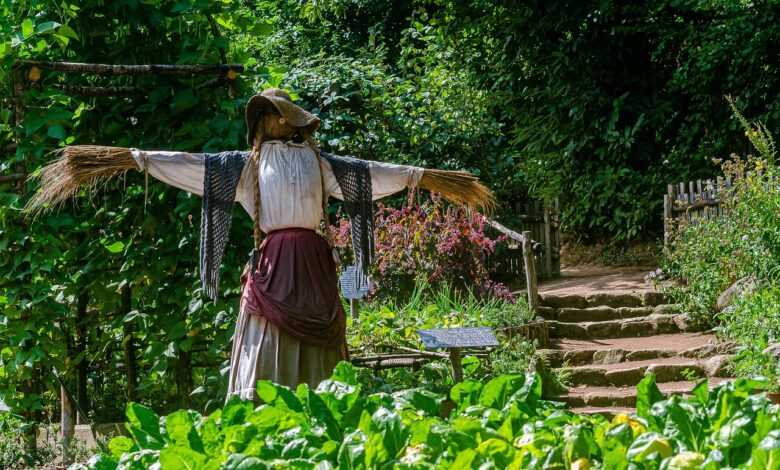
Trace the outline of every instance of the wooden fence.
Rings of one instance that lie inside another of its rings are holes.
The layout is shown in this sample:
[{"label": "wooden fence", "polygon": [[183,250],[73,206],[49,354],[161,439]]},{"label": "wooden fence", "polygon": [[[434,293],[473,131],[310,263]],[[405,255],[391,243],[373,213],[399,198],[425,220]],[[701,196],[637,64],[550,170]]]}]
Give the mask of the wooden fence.
[{"label": "wooden fence", "polygon": [[539,201],[522,204],[518,204],[517,209],[519,222],[513,229],[508,231],[500,224],[491,223],[494,229],[508,237],[508,245],[500,250],[495,256],[491,256],[488,262],[489,268],[493,274],[502,279],[523,278],[525,274],[523,253],[520,239],[508,233],[530,232],[532,246],[538,278],[553,278],[560,275],[560,243],[558,199],[545,206]]},{"label": "wooden fence", "polygon": [[732,177],[718,177],[715,179],[699,180],[667,185],[667,192],[664,196],[664,242],[667,243],[673,236],[675,230],[679,225],[687,223],[694,223],[699,220],[707,220],[718,217],[722,214],[724,209],[721,205],[721,194],[732,187]]}]

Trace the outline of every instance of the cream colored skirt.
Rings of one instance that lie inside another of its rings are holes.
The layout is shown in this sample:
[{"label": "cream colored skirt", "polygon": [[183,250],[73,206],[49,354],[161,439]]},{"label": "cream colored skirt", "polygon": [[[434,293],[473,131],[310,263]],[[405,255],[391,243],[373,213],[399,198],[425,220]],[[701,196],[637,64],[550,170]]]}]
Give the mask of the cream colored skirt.
[{"label": "cream colored skirt", "polygon": [[256,388],[257,381],[265,379],[293,388],[302,383],[306,383],[312,388],[316,388],[321,381],[329,377],[338,362],[346,359],[345,351],[320,347],[304,343],[281,330],[261,316],[248,314],[242,307],[236,326],[233,341],[228,389],[228,399],[233,395],[238,395],[242,398],[257,401]]}]

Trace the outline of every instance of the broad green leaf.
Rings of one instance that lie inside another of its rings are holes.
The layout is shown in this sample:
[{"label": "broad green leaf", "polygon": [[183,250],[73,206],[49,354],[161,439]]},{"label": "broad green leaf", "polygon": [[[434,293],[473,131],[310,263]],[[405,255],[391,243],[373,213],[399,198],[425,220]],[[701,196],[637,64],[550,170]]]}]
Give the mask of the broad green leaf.
[{"label": "broad green leaf", "polygon": [[502,375],[491,380],[485,385],[480,394],[479,399],[479,404],[483,406],[498,409],[503,408],[509,397],[517,391],[522,385],[524,381],[524,376],[520,375]]},{"label": "broad green leaf", "polygon": [[258,458],[249,456],[242,454],[231,454],[226,461],[222,465],[221,470],[270,470],[269,466]]},{"label": "broad green leaf", "polygon": [[652,455],[656,455],[661,459],[670,457],[674,451],[669,440],[659,433],[649,432],[639,436],[631,445],[628,450],[626,455],[628,459],[634,462],[641,462]]},{"label": "broad green leaf", "polygon": [[22,35],[25,39],[31,36],[34,32],[35,26],[32,20],[28,18],[22,22],[21,27]]},{"label": "broad green leaf", "polygon": [[205,455],[188,448],[179,446],[175,446],[163,448],[160,452],[160,462],[161,470],[175,469],[188,470],[196,470],[204,468],[207,459]]},{"label": "broad green leaf", "polygon": [[657,387],[655,379],[655,375],[651,373],[646,375],[639,383],[636,388],[637,390],[637,396],[636,411],[638,416],[648,420],[648,422],[655,423],[655,421],[651,413],[651,408],[653,404],[664,399],[663,395]]},{"label": "broad green leaf", "polygon": [[780,469],[780,430],[772,430],[752,452],[750,459],[747,465],[748,470],[760,470],[769,469],[776,470]]},{"label": "broad green leaf", "polygon": [[125,436],[118,436],[111,439],[108,444],[108,448],[112,455],[117,458],[121,457],[122,454],[131,452],[137,449],[133,440]]},{"label": "broad green leaf", "polygon": [[480,455],[496,464],[499,468],[508,466],[514,459],[515,453],[513,446],[501,439],[492,438],[484,441],[476,448],[476,452]]},{"label": "broad green leaf", "polygon": [[221,419],[221,425],[224,427],[246,423],[248,416],[253,412],[253,406],[251,402],[243,400],[235,394],[228,401],[222,410]]},{"label": "broad green leaf", "polygon": [[63,36],[67,37],[71,39],[79,40],[79,37],[77,33],[69,26],[65,24],[63,24],[58,28],[57,33]]},{"label": "broad green leaf", "polygon": [[166,416],[165,421],[165,427],[167,436],[175,445],[180,446],[188,447],[200,453],[204,452],[203,444],[195,428],[197,422],[202,418],[198,413],[192,410],[179,410]]},{"label": "broad green leaf", "polygon": [[351,385],[358,385],[357,375],[357,371],[355,367],[350,362],[346,361],[340,361],[336,366],[331,376],[331,380],[339,381]]},{"label": "broad green leaf", "polygon": [[110,253],[115,254],[119,253],[123,251],[125,247],[125,244],[121,241],[116,241],[110,244],[105,244],[104,246]]},{"label": "broad green leaf", "polygon": [[157,450],[162,448],[163,444],[163,440],[160,431],[159,416],[150,409],[142,405],[135,403],[131,403],[127,405],[126,415],[129,422],[125,425],[137,444],[142,449],[150,449]]},{"label": "broad green leaf", "polygon": [[38,24],[35,28],[35,34],[43,34],[51,31],[61,26],[60,23],[53,21],[47,21]]},{"label": "broad green leaf", "polygon": [[482,389],[482,385],[480,382],[467,380],[459,383],[452,387],[450,391],[450,397],[459,407],[459,409],[463,409],[471,405],[478,403],[479,399],[479,395]]},{"label": "broad green leaf", "polygon": [[49,126],[47,133],[48,136],[56,139],[61,140],[65,138],[66,134],[63,126],[59,124],[54,124],[56,125]]}]

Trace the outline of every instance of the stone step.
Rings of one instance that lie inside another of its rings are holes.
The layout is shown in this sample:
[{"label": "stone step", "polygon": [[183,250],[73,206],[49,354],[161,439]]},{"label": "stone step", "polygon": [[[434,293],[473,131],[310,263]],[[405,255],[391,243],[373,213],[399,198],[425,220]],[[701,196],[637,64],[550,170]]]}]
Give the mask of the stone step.
[{"label": "stone step", "polygon": [[612,420],[616,415],[621,414],[631,415],[635,413],[635,408],[627,407],[577,407],[569,409],[572,413],[579,414],[595,415],[598,414],[604,416],[607,420]]},{"label": "stone step", "polygon": [[618,363],[614,364],[588,365],[558,369],[568,375],[568,381],[574,386],[588,385],[605,386],[635,386],[648,373],[655,374],[657,383],[682,381],[706,377],[725,377],[728,363],[729,355],[717,355],[706,359],[693,359],[676,357]]},{"label": "stone step", "polygon": [[662,314],[669,315],[679,313],[679,306],[672,304],[662,304],[657,306],[627,307],[616,307],[602,306],[582,308],[561,308],[543,307],[537,312],[543,317],[548,320],[554,320],[564,322],[586,322],[607,321],[647,316],[653,314]]},{"label": "stone step", "polygon": [[592,364],[610,364],[659,358],[680,357],[699,359],[719,354],[732,354],[735,349],[734,343],[719,342],[713,333],[680,333],[657,335],[649,337],[614,338],[600,339],[570,339],[566,338],[553,340],[549,349],[540,349],[536,351],[544,360],[548,367],[577,366]]},{"label": "stone step", "polygon": [[[611,387],[588,386],[572,388],[565,394],[554,399],[564,402],[573,407],[635,407],[637,398],[636,387]],[[677,381],[657,384],[663,395],[679,394],[686,395],[690,394],[699,381]],[[730,379],[725,378],[709,378],[708,383],[711,388]]]},{"label": "stone step", "polygon": [[609,338],[643,337],[661,334],[678,333],[691,330],[687,316],[683,314],[670,315],[654,313],[646,316],[626,319],[592,322],[569,322],[551,321],[547,322],[550,329],[550,338],[590,339]]},{"label": "stone step", "polygon": [[668,303],[667,299],[662,293],[651,291],[646,292],[628,293],[611,293],[603,292],[587,294],[570,294],[540,293],[540,305],[557,309],[564,308],[577,308],[582,309],[590,307],[606,306],[615,308],[622,307],[634,307],[655,306]]}]

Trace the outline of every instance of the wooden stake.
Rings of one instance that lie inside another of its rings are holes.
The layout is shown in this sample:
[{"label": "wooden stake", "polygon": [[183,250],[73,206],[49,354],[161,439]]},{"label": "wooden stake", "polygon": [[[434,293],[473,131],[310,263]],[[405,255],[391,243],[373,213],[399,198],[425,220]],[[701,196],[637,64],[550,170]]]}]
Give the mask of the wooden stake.
[{"label": "wooden stake", "polygon": [[544,211],[544,247],[545,253],[544,276],[548,278],[552,277],[552,252],[551,239],[552,241],[551,232],[551,220],[549,207],[545,204]]},{"label": "wooden stake", "polygon": [[461,361],[460,348],[452,348],[449,352],[449,356],[452,364],[453,374],[453,378],[456,383],[463,382],[463,374]]},{"label": "wooden stake", "polygon": [[[133,324],[129,322],[123,322],[123,339],[122,343],[127,382],[127,402],[135,401],[136,397],[136,385],[137,381],[136,377],[137,371],[133,329]],[[121,315],[125,315],[131,311],[132,292],[129,284],[125,284],[122,288]]]},{"label": "wooden stake", "polygon": [[531,231],[524,231],[522,234],[522,246],[526,279],[528,300],[529,307],[534,314],[536,313],[538,305],[538,292],[534,257],[531,240]]},{"label": "wooden stake", "polygon": [[353,299],[349,299],[351,317],[356,320],[357,320],[358,316],[358,303],[357,299],[351,298]]},{"label": "wooden stake", "polygon": [[63,459],[63,463],[67,465],[73,463],[73,456],[71,453],[72,443],[75,427],[75,413],[73,405],[67,392],[64,386],[61,386],[60,392],[61,394],[61,416],[60,420],[61,434],[61,442]]}]

